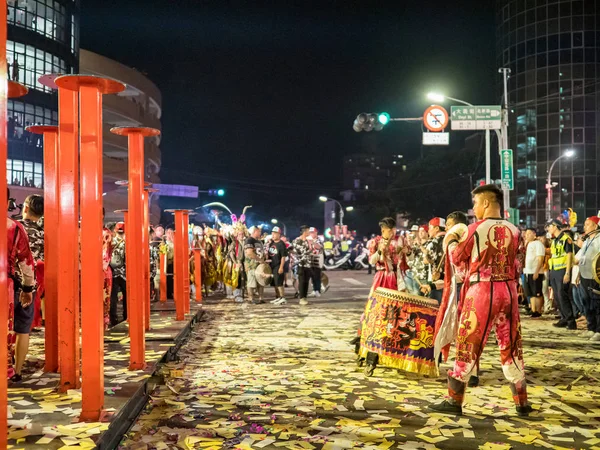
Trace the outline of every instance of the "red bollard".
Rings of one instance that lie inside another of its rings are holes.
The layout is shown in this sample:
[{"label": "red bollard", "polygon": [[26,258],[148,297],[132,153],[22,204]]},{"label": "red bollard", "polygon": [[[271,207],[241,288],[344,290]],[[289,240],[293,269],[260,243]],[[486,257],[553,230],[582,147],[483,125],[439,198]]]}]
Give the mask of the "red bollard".
[{"label": "red bollard", "polygon": [[128,137],[128,147],[129,151],[128,164],[129,179],[128,184],[128,224],[126,226],[127,289],[131,294],[127,300],[131,351],[129,370],[138,370],[145,368],[145,318],[144,309],[145,305],[144,272],[143,251],[139,251],[143,244],[144,223],[143,210],[144,169],[144,136],[157,136],[161,131],[151,128],[123,127],[111,128],[112,133]]},{"label": "red bollard", "polygon": [[194,258],[194,267],[195,289],[195,299],[197,303],[202,303],[202,293],[201,270],[201,248],[193,248]]},{"label": "red bollard", "polygon": [[44,161],[44,253],[45,266],[44,268],[45,300],[45,372],[57,372],[59,367],[58,340],[58,286],[57,282],[59,250],[57,244],[57,237],[59,233],[58,224],[58,196],[57,173],[58,145],[57,139],[58,135],[58,126],[31,126],[27,128],[30,132],[43,135]]},{"label": "red bollard", "polygon": [[80,106],[80,177],[79,181],[81,200],[81,284],[86,286],[86,297],[81,306],[81,328],[86,331],[81,334],[82,404],[81,420],[95,421],[99,419],[104,405],[104,324],[102,319],[104,315],[104,278],[102,266],[102,231],[103,226],[102,207],[103,130],[102,125],[102,95],[119,93],[125,89],[125,85],[114,80],[93,76],[67,75],[56,78],[55,82],[59,88],[70,90],[79,94]]},{"label": "red bollard", "polygon": [[160,270],[159,287],[159,291],[160,301],[163,303],[167,301],[167,273],[166,275],[167,267],[167,255],[161,252],[159,256],[160,256]]},{"label": "red bollard", "polygon": [[144,228],[142,249],[145,253],[143,257],[145,284],[144,282],[145,290],[144,298],[145,324],[145,330],[150,331],[150,324],[151,308],[150,299],[151,281],[154,282],[150,278],[150,268],[149,231],[150,227],[149,214],[149,200],[151,192],[156,192],[159,190],[148,188],[143,189],[143,218]]},{"label": "red bollard", "polygon": [[[185,299],[186,291],[185,287],[186,279],[186,273],[188,273],[187,277],[189,285],[189,272],[188,257],[189,253],[188,236],[188,225],[187,220],[188,210],[164,210],[167,212],[173,212],[175,217],[174,257],[174,296],[176,311],[176,321],[184,320],[186,311],[185,304]],[[189,292],[187,302],[189,306]]]},{"label": "red bollard", "polygon": [[59,390],[63,392],[80,387],[79,300],[79,182],[78,178],[79,168],[78,136],[79,108],[77,92],[59,87],[58,93],[59,111],[58,153],[57,182],[59,190],[58,197],[58,227],[60,231],[57,237],[57,244],[60,249],[57,280],[59,293],[58,299],[59,335],[59,361],[60,381]]},{"label": "red bollard", "polygon": [[186,269],[184,273],[184,310],[185,314],[189,314],[191,309],[190,300],[190,272],[189,268],[190,254],[189,231],[189,211],[185,211],[183,220],[184,228],[185,239],[184,246],[186,261]]}]

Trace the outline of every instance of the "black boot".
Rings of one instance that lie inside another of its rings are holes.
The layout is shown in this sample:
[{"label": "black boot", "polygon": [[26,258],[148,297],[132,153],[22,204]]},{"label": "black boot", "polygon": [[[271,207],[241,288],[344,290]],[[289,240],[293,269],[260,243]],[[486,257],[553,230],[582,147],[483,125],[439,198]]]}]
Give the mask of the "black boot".
[{"label": "black boot", "polygon": [[444,400],[443,402],[436,404],[428,405],[428,409],[435,412],[446,414],[458,415],[462,415],[462,406],[458,404],[448,400]]}]

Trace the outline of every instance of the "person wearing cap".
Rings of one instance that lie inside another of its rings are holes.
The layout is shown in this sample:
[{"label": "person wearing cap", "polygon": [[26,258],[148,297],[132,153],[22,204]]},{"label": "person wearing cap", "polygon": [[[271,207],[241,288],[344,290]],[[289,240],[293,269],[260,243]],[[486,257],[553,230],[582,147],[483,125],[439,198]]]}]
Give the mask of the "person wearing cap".
[{"label": "person wearing cap", "polygon": [[324,260],[324,249],[318,237],[318,230],[313,227],[309,227],[309,241],[312,255],[311,278],[313,287],[313,291],[307,297],[321,297],[321,277],[322,267]]},{"label": "person wearing cap", "polygon": [[[264,247],[263,243],[260,239],[262,232],[261,228],[252,225],[249,230],[250,235],[245,242],[245,266],[247,283],[246,286],[250,302],[254,304],[260,304],[264,303],[262,298],[263,296],[264,287],[259,284],[255,272],[258,266],[264,262]],[[256,301],[254,298],[255,294],[259,297]]]},{"label": "person wearing cap", "polygon": [[301,235],[293,241],[292,247],[295,254],[298,274],[299,304],[303,306],[308,305],[307,299],[309,282],[312,275],[312,252],[309,242],[309,227],[305,225],[300,227]]},{"label": "person wearing cap", "polygon": [[270,302],[273,304],[280,305],[287,303],[285,296],[285,290],[284,286],[285,272],[284,268],[287,255],[287,249],[284,242],[281,239],[281,229],[276,225],[272,230],[272,239],[268,241],[267,249],[267,253],[274,280],[272,282],[275,289],[276,299]]},{"label": "person wearing cap", "polygon": [[123,314],[123,321],[127,320],[127,300],[126,277],[125,242],[125,223],[119,222],[115,225],[114,232],[114,236],[112,244],[112,251],[110,264],[113,278],[112,283],[110,306],[109,317],[110,315],[110,326],[116,326],[119,322],[117,304],[118,306],[118,295],[120,291],[122,296]]},{"label": "person wearing cap", "polygon": [[490,333],[494,329],[500,352],[500,358],[504,376],[508,380],[518,415],[526,416],[533,410],[528,402],[525,375],[517,294],[517,287],[519,276],[519,261],[522,251],[520,230],[502,217],[503,193],[497,185],[483,185],[472,191],[474,212],[478,221],[468,226],[466,234],[452,232],[445,238],[448,245],[458,244],[449,252],[451,264],[468,264],[468,270],[463,289],[461,314],[456,339],[456,356],[453,369],[448,372],[448,399],[429,407],[432,411],[460,416],[468,379],[479,362]]},{"label": "person wearing cap", "polygon": [[573,258],[573,243],[571,239],[564,229],[564,224],[557,219],[553,219],[547,226],[548,232],[552,235],[553,239],[551,245],[551,256],[549,262],[549,279],[560,314],[560,320],[552,325],[556,327],[566,328],[570,330],[577,330],[571,292],[571,273]]},{"label": "person wearing cap", "polygon": [[594,280],[594,262],[600,253],[600,230],[599,226],[600,220],[599,216],[592,216],[587,218],[584,224],[584,238],[581,242],[581,248],[575,256],[575,262],[579,267],[579,272],[581,287],[580,292],[582,296],[587,324],[587,330],[582,336],[590,339],[590,341],[600,341],[600,285]]},{"label": "person wearing cap", "polygon": [[445,228],[446,222],[444,218],[437,217],[430,220],[428,224],[428,228],[429,240],[425,246],[424,256],[425,262],[428,266],[428,273],[427,284],[421,285],[421,293],[427,295],[441,303],[443,292],[444,269],[443,265],[444,259],[443,242],[445,234]]}]

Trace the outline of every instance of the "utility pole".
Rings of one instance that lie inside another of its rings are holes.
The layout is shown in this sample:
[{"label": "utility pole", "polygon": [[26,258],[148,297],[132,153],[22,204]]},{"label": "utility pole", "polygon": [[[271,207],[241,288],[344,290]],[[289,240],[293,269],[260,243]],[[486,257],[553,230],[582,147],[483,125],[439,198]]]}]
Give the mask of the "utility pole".
[{"label": "utility pole", "polygon": [[[499,156],[502,158],[501,150],[508,149],[509,145],[508,138],[508,116],[509,112],[508,107],[508,98],[507,81],[511,70],[508,68],[500,68],[498,72],[503,74],[503,101],[502,119],[499,143]],[[510,207],[510,191],[507,186],[503,184],[504,204],[505,213]]]}]

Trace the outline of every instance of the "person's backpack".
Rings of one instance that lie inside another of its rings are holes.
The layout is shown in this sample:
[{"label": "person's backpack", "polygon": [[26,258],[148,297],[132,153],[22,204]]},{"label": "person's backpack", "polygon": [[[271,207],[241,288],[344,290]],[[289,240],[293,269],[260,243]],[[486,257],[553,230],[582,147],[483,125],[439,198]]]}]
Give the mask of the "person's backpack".
[{"label": "person's backpack", "polygon": [[123,248],[124,242],[122,239],[115,247],[113,250],[110,263],[111,268],[122,268],[125,264],[125,253]]}]

